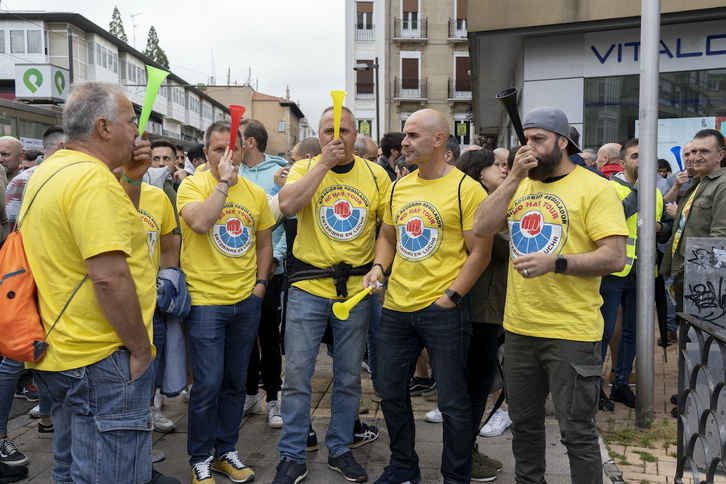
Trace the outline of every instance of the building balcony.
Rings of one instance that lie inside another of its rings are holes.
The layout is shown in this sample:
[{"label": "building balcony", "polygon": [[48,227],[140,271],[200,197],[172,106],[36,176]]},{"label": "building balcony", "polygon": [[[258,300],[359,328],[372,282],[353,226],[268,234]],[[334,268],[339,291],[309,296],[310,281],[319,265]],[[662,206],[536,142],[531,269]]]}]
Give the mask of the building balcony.
[{"label": "building balcony", "polygon": [[394,99],[399,100],[423,100],[427,99],[427,79],[394,79]]},{"label": "building balcony", "polygon": [[455,101],[470,101],[472,98],[472,86],[471,79],[448,79],[448,99]]},{"label": "building balcony", "polygon": [[394,19],[394,41],[403,42],[409,41],[422,42],[428,41],[427,32],[427,18],[412,20]]},{"label": "building balcony", "polygon": [[467,32],[467,19],[449,19],[448,42],[463,42],[468,41]]},{"label": "building balcony", "polygon": [[375,33],[374,26],[367,26],[363,27],[356,24],[354,29],[355,35],[355,42],[373,42],[375,39]]},{"label": "building balcony", "polygon": [[375,95],[374,88],[375,86],[373,82],[357,82],[356,85],[355,100],[375,100]]}]

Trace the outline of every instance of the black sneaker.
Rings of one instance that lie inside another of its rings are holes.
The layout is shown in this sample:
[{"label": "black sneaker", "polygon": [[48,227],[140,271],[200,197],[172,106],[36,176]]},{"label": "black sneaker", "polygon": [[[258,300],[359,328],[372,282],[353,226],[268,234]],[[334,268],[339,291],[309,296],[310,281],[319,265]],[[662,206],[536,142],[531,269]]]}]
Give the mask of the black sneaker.
[{"label": "black sneaker", "polygon": [[305,451],[309,452],[318,450],[318,444],[317,437],[316,433],[311,425],[309,431],[307,438],[306,446]]},{"label": "black sneaker", "polygon": [[42,422],[38,422],[38,434],[39,438],[48,438],[52,439],[54,434],[54,427],[52,423],[48,425],[44,425]]},{"label": "black sneaker", "polygon": [[27,466],[20,466],[12,467],[0,462],[0,483],[12,483],[17,482],[24,479],[28,476],[29,472]]},{"label": "black sneaker", "polygon": [[31,383],[19,386],[16,390],[14,397],[17,398],[24,398],[28,401],[33,402],[37,402],[39,399],[37,386]]},{"label": "black sneaker", "polygon": [[152,468],[151,480],[145,484],[182,484],[178,479],[168,476],[164,475]]},{"label": "black sneaker", "polygon": [[611,390],[610,396],[610,400],[614,402],[620,402],[631,408],[635,408],[635,396],[630,389],[628,385],[614,385]]},{"label": "black sneaker", "polygon": [[360,429],[354,429],[353,436],[353,443],[348,444],[349,448],[354,449],[375,441],[379,435],[379,431],[376,426],[370,425],[357,421],[360,425]]},{"label": "black sneaker", "polygon": [[424,392],[432,389],[434,384],[434,380],[430,378],[423,378],[414,376],[411,380],[409,385],[410,395],[412,396],[416,396],[420,395]]},{"label": "black sneaker", "polygon": [[673,407],[670,413],[671,413],[672,417],[677,418],[678,418],[678,407]]},{"label": "black sneaker", "polygon": [[328,464],[330,468],[339,472],[349,481],[354,482],[365,482],[368,478],[366,471],[358,464],[353,456],[352,452],[349,451],[335,458],[329,457],[328,460]]},{"label": "black sneaker", "polygon": [[421,480],[420,470],[418,467],[408,468],[400,468],[393,465],[386,466],[383,473],[373,484],[418,484]]},{"label": "black sneaker", "polygon": [[614,403],[607,397],[602,388],[600,390],[599,405],[599,409],[605,411],[610,411],[610,412],[614,411]]},{"label": "black sneaker", "polygon": [[307,475],[307,469],[305,464],[299,464],[286,460],[281,460],[277,467],[277,471],[272,484],[296,484],[303,480]]},{"label": "black sneaker", "polygon": [[19,451],[13,441],[8,438],[2,438],[0,441],[0,462],[1,462],[10,466],[22,466],[28,463],[29,459]]},{"label": "black sneaker", "polygon": [[674,405],[678,405],[678,394],[672,394],[670,398],[670,402]]}]

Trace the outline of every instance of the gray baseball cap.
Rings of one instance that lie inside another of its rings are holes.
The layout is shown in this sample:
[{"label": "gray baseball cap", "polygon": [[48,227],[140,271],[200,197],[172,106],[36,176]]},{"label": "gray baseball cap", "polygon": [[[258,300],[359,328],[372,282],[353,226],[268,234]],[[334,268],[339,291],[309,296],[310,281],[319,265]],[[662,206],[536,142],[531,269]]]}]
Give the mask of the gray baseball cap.
[{"label": "gray baseball cap", "polygon": [[567,118],[563,111],[550,107],[540,107],[532,110],[524,116],[523,129],[534,128],[541,128],[555,133],[565,137],[568,141],[567,151],[569,155],[581,152],[580,148],[569,136],[570,130],[569,123]]}]

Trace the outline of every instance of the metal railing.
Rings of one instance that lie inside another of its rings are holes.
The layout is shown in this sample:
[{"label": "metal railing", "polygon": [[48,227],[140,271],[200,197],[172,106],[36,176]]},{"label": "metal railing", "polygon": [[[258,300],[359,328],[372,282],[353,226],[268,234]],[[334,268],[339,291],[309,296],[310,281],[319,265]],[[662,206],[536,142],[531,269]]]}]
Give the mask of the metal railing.
[{"label": "metal railing", "polygon": [[726,456],[726,272],[721,265],[721,256],[726,249],[726,238],[696,238],[692,237],[685,240],[686,247],[685,274],[683,286],[684,311],[677,314],[682,318],[679,325],[678,400],[678,413],[677,462],[675,483],[682,484],[685,473],[695,482],[712,483],[723,479]]},{"label": "metal railing", "polygon": [[470,100],[472,97],[472,86],[471,79],[448,79],[448,98],[453,99]]},{"label": "metal railing", "polygon": [[374,88],[375,86],[373,82],[357,82],[356,85],[355,99],[360,100],[373,100],[375,97]]},{"label": "metal railing", "polygon": [[448,39],[459,39],[466,40],[468,32],[467,29],[467,19],[449,19],[449,28]]},{"label": "metal railing", "polygon": [[374,26],[370,26],[367,28],[362,28],[356,24],[354,28],[355,32],[355,42],[370,42],[374,41],[375,37],[375,33]]},{"label": "metal railing", "polygon": [[394,79],[394,98],[399,99],[427,99],[427,79]]},{"label": "metal railing", "polygon": [[413,40],[424,40],[428,38],[427,33],[427,18],[424,18],[415,20],[395,19],[394,17],[394,40],[404,40],[408,39]]}]

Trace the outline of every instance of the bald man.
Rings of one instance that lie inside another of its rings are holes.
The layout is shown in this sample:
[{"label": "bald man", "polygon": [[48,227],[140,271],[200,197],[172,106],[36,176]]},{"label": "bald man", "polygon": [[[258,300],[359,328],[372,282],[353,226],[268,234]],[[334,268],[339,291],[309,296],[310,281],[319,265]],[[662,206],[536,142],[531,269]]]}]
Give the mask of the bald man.
[{"label": "bald man", "polygon": [[8,182],[19,173],[20,166],[25,157],[22,149],[22,145],[18,139],[8,136],[0,137],[0,165],[2,165],[5,170]]},{"label": "bald man", "polygon": [[420,470],[415,449],[415,426],[407,384],[414,372],[416,359],[424,347],[428,350],[432,370],[437,376],[439,407],[443,416],[443,455],[441,471],[446,483],[469,483],[471,474],[472,444],[472,413],[467,387],[467,361],[471,328],[463,316],[460,306],[462,299],[490,262],[491,238],[477,238],[471,230],[477,206],[487,196],[481,184],[446,163],[444,152],[450,132],[449,124],[442,114],[431,109],[415,112],[405,123],[402,150],[407,162],[418,165],[418,171],[397,181],[392,185],[376,245],[376,253],[372,269],[364,278],[363,287],[373,287],[373,293],[380,292],[384,272],[393,264],[378,333],[378,368],[381,403],[390,437],[391,462],[376,483],[388,484],[420,481]]},{"label": "bald man", "polygon": [[600,172],[608,178],[610,178],[612,174],[624,171],[623,167],[620,160],[620,154],[622,147],[619,143],[606,143],[597,151],[597,167]]}]

